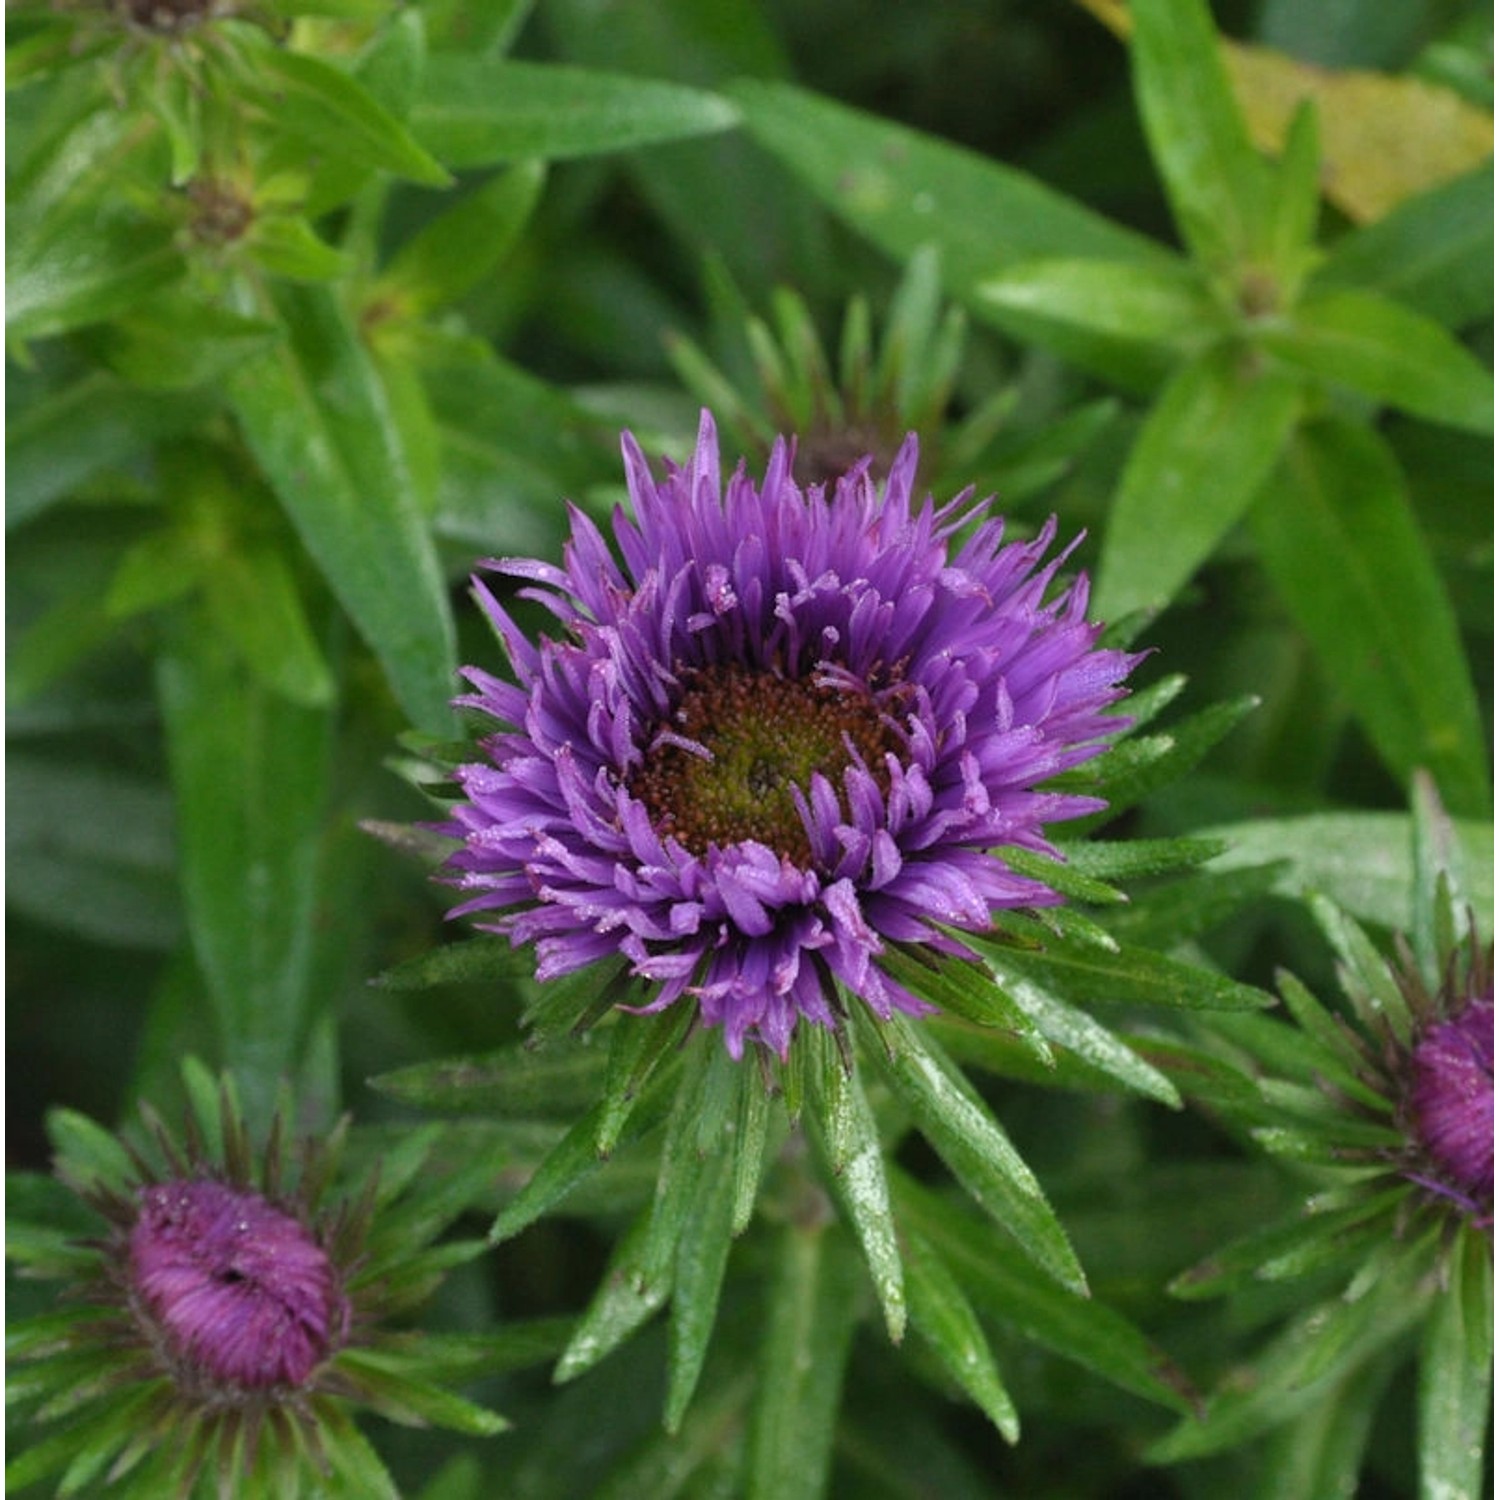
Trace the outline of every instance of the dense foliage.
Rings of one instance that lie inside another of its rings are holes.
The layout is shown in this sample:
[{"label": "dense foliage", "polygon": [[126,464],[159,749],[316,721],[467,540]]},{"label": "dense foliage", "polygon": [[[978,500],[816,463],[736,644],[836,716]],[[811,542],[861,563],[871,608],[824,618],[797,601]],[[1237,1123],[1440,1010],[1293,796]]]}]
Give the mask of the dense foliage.
[{"label": "dense foliage", "polygon": [[[1481,1496],[1488,1464],[1493,1289],[1491,39],[1489,12],[1448,0],[932,4],[541,0],[20,0],[8,19],[8,730],[10,1483],[17,1493],[398,1494],[434,1499],[703,1496]],[[769,812],[731,800],[732,873],[704,896],[718,844],[674,804],[706,736],[771,704],[830,724],[792,733],[795,784]],[[468,916],[537,903],[477,933],[436,871],[489,880]],[[703,410],[717,422],[723,474],[696,472]],[[588,788],[569,768],[593,735]]]}]

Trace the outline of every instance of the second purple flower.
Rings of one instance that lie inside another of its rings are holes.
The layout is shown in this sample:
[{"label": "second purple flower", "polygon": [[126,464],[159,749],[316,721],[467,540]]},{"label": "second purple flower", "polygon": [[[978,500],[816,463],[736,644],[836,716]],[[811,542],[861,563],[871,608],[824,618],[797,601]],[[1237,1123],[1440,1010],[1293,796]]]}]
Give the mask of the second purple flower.
[{"label": "second purple flower", "polygon": [[658,1010],[690,997],[737,1057],[753,1037],[784,1058],[799,1019],[837,1027],[841,985],[882,1017],[931,1009],[881,970],[891,942],[962,952],[954,932],[986,930],[996,909],[1053,904],[1056,893],[1006,866],[1006,847],[1048,852],[1044,825],[1097,810],[1097,800],[1038,788],[1096,753],[1123,722],[1105,714],[1138,657],[1096,647],[1100,627],[1086,622],[1087,579],[1047,595],[1065,552],[1047,561],[1054,525],[1029,542],[1002,544],[1004,526],[963,495],[941,508],[914,495],[917,443],[908,438],[881,485],[865,460],[829,485],[798,488],[789,445],[778,442],[760,485],[740,468],[723,483],[714,423],[705,412],[692,460],[657,480],[632,436],[622,440],[633,513],[614,516],[618,561],[594,523],[575,509],[563,566],[502,558],[485,566],[517,579],[560,620],[565,634],[532,644],[482,581],[476,589],[505,646],[517,683],[469,667],[472,693],[459,701],[502,725],[456,773],[463,795],[444,831],[462,840],[444,875],[467,895],[454,914],[479,914],[518,944],[534,943],[542,981],[614,957],[656,988],[645,1009]]}]

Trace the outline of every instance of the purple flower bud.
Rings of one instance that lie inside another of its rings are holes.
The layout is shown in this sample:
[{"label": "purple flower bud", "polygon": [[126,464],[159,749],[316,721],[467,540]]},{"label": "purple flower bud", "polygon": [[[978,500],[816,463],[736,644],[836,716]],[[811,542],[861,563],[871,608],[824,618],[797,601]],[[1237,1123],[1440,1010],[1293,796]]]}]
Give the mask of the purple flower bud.
[{"label": "purple flower bud", "polygon": [[139,1190],[139,1215],[128,1237],[130,1280],[139,1313],[159,1334],[167,1356],[184,1369],[216,1383],[254,1389],[302,1384],[347,1332],[348,1306],[330,1258],[303,1223],[253,1191],[237,1190],[213,1180],[173,1180]]},{"label": "purple flower bud", "polygon": [[1471,998],[1449,1019],[1433,1023],[1423,1034],[1412,1052],[1408,1108],[1414,1131],[1446,1193],[1478,1206],[1493,1202],[1494,1134],[1494,1012],[1492,992]]}]

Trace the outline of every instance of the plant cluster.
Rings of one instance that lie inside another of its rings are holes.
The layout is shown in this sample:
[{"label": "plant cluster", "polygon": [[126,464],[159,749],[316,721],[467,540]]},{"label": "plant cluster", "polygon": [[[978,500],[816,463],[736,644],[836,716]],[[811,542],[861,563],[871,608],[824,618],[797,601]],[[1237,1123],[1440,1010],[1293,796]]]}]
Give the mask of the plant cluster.
[{"label": "plant cluster", "polygon": [[13,1169],[8,1182],[9,1490],[30,1495],[525,1497],[1303,1497],[1485,1494],[1493,1354],[1492,634],[1490,24],[1442,0],[1400,6],[1140,0],[998,7],[395,0],[20,0],[8,18],[8,807]]}]

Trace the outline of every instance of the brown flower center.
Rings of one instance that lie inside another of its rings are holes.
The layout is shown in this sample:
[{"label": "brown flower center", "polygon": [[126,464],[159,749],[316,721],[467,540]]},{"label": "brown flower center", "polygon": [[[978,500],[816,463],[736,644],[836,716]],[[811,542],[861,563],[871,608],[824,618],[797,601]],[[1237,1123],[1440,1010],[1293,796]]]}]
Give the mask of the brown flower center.
[{"label": "brown flower center", "polygon": [[888,784],[883,760],[888,751],[901,752],[901,742],[865,693],[728,666],[693,670],[670,727],[674,733],[703,747],[707,756],[668,742],[653,747],[630,779],[629,790],[645,804],[659,833],[674,837],[694,854],[748,840],[759,841],[804,869],[812,864],[812,851],[793,796],[793,787],[808,793],[814,774],[826,776],[843,804],[843,771],[861,760],[883,788]]}]

